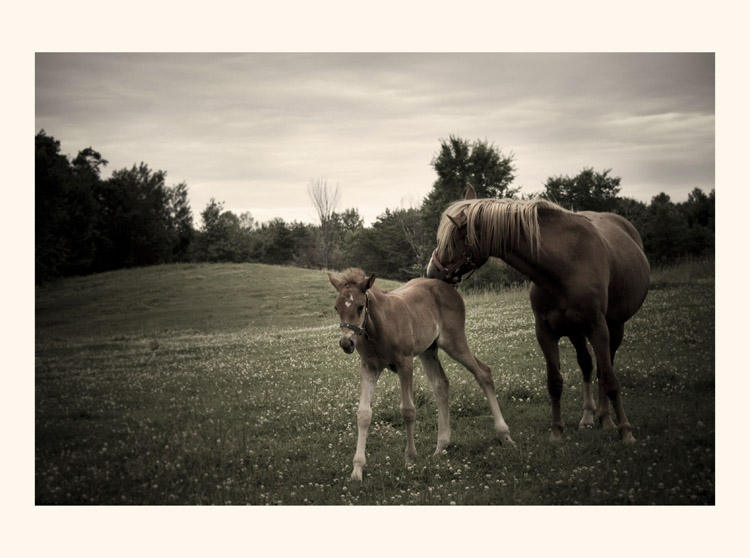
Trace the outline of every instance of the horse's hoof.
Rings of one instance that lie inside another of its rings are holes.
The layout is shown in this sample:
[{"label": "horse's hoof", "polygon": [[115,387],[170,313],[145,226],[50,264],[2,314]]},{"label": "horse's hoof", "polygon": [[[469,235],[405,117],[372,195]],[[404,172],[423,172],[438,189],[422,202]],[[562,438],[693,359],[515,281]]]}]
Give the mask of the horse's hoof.
[{"label": "horse's hoof", "polygon": [[550,435],[550,441],[557,444],[562,443],[562,432],[557,430],[553,429]]},{"label": "horse's hoof", "polygon": [[352,473],[350,478],[353,481],[361,482],[363,478],[362,470],[357,470],[355,469]]},{"label": "horse's hoof", "polygon": [[502,446],[512,447],[516,446],[516,443],[514,442],[509,434],[508,434],[501,438],[500,441]]},{"label": "horse's hoof", "polygon": [[624,444],[632,444],[636,442],[636,440],[631,431],[628,429],[629,430],[622,431],[621,434],[621,439]]},{"label": "horse's hoof", "polygon": [[616,428],[616,426],[613,421],[610,415],[599,419],[602,428],[607,429],[612,429]]}]

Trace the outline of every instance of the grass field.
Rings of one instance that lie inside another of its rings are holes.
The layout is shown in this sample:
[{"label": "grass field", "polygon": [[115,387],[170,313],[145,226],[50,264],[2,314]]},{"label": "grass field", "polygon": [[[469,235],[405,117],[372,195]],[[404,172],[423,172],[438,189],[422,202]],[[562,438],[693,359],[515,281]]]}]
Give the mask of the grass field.
[{"label": "grass field", "polygon": [[[37,504],[231,504],[235,505],[390,504],[715,504],[714,263],[693,262],[682,267],[655,270],[646,304],[628,325],[615,367],[637,444],[622,446],[615,431],[576,430],[582,407],[582,387],[572,347],[566,339],[560,344],[564,378],[563,415],[567,427],[560,446],[548,442],[550,415],[543,360],[533,334],[533,321],[525,289],[466,295],[468,339],[475,353],[493,368],[500,405],[517,446],[502,448],[493,438],[492,421],[486,401],[471,375],[443,354],[442,360],[450,379],[453,444],[445,455],[433,457],[437,429],[435,400],[417,360],[415,382],[417,465],[404,467],[405,435],[400,415],[398,377],[386,370],[379,382],[368,443],[364,483],[349,481],[356,438],[359,358],[338,349],[338,318],[332,309],[335,293],[324,272],[259,265],[176,265],[123,271],[67,280],[36,290],[36,407],[35,500]],[[380,287],[391,288],[397,284],[381,280]]]}]

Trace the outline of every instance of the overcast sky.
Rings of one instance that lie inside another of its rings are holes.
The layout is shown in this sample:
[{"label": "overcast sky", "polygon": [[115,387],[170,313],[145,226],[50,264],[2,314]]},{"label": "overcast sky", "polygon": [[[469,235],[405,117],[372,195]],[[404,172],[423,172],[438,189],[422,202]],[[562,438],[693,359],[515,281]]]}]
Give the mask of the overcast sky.
[{"label": "overcast sky", "polygon": [[661,191],[682,202],[693,188],[714,189],[714,54],[36,54],[36,132],[42,129],[61,142],[63,153],[73,156],[90,145],[110,161],[104,175],[143,161],[152,169],[167,171],[167,185],[186,181],[197,226],[201,212],[213,196],[236,214],[249,210],[257,220],[282,219],[313,222],[316,216],[307,195],[307,184],[320,177],[342,190],[340,209],[356,207],[369,224],[387,208],[418,206],[437,178],[430,163],[442,140],[453,134],[468,140],[487,140],[507,154],[515,154],[516,184],[526,193],[541,191],[548,176],[578,174],[585,166],[600,171],[609,169],[623,180],[621,194],[647,202]]}]

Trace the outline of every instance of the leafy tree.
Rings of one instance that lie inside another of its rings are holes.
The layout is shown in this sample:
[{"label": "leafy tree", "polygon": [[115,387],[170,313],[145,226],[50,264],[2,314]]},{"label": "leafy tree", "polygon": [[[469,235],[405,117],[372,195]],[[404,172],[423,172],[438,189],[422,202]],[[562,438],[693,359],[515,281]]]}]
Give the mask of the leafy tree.
[{"label": "leafy tree", "polygon": [[171,220],[171,226],[175,233],[175,242],[173,248],[173,256],[176,261],[187,261],[189,258],[190,247],[194,238],[195,234],[192,211],[189,204],[188,195],[188,186],[183,182],[172,187],[168,188],[168,196],[169,212]]},{"label": "leafy tree", "polygon": [[617,195],[621,189],[620,182],[620,177],[609,176],[611,168],[601,173],[596,172],[591,168],[585,168],[575,177],[563,176],[550,177],[544,185],[545,189],[541,196],[565,207],[577,211],[587,210],[596,211],[614,211],[617,205]]},{"label": "leafy tree", "polygon": [[680,211],[667,194],[661,193],[652,198],[649,208],[649,215],[642,234],[645,250],[652,263],[665,262],[679,258],[688,253],[687,245],[688,231],[687,223]]},{"label": "leafy tree", "polygon": [[252,229],[243,227],[241,219],[230,211],[224,211],[224,202],[219,202],[211,198],[205,209],[201,212],[202,227],[195,239],[193,251],[193,258],[200,261],[217,262],[238,262],[252,260],[253,248],[251,236]]},{"label": "leafy tree", "polygon": [[677,205],[679,209],[684,216],[688,227],[688,252],[697,255],[714,252],[715,246],[715,191],[713,190],[707,195],[699,188],[695,188],[688,196],[687,201]]},{"label": "leafy tree", "polygon": [[69,248],[65,233],[68,218],[67,211],[67,200],[72,178],[68,159],[60,153],[60,143],[41,130],[35,137],[35,271],[37,282],[43,282],[59,275],[63,272],[68,256]]},{"label": "leafy tree", "polygon": [[412,209],[407,210],[401,209],[393,210],[387,209],[384,213],[378,217],[371,227],[362,229],[354,238],[351,247],[352,253],[357,259],[347,264],[361,267],[369,273],[375,273],[377,276],[400,280],[407,280],[422,274],[426,262],[415,263],[415,253],[404,231],[404,220],[415,219],[418,210]]},{"label": "leafy tree", "polygon": [[634,225],[642,236],[649,219],[649,206],[642,202],[631,198],[621,198],[617,197],[613,212],[618,214],[624,217]]},{"label": "leafy tree", "polygon": [[261,239],[261,247],[260,251],[261,259],[264,263],[275,264],[287,264],[293,261],[295,253],[295,247],[294,236],[282,218],[276,218],[266,223],[262,224],[260,229]]},{"label": "leafy tree", "polygon": [[471,143],[452,134],[448,140],[441,140],[440,150],[433,158],[431,163],[438,176],[430,192],[424,201],[423,208],[428,223],[428,228],[436,230],[440,215],[450,203],[463,197],[467,184],[472,184],[479,198],[488,197],[500,198],[513,197],[518,193],[518,189],[510,188],[515,177],[514,154],[504,155],[500,149],[485,141],[477,140]]},{"label": "leafy tree", "polygon": [[144,162],[131,168],[114,171],[110,179],[102,184],[98,192],[99,221],[98,226],[102,236],[94,269],[101,271],[123,267],[144,266],[173,261],[178,234],[173,225],[173,220],[170,210],[170,193],[165,184],[166,171],[152,172]]},{"label": "leafy tree", "polygon": [[97,238],[95,193],[100,183],[100,168],[108,163],[90,147],[81,151],[72,163],[60,151],[60,143],[42,130],[35,136],[35,256],[36,282],[42,282],[61,275],[84,274],[89,272],[96,253]]}]

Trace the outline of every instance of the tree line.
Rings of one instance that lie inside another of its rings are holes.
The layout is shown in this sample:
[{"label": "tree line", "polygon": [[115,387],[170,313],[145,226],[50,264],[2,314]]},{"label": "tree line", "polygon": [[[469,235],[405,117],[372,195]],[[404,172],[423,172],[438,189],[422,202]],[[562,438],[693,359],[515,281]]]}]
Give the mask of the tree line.
[{"label": "tree line", "polygon": [[[248,211],[239,215],[224,209],[224,202],[212,199],[200,214],[200,224],[196,227],[185,182],[168,186],[165,171],[150,169],[145,163],[114,171],[107,180],[100,176],[107,161],[91,147],[81,150],[73,160],[61,153],[59,142],[41,130],[35,137],[35,277],[37,284],[60,277],[175,262],[252,262],[334,269],[358,266],[381,277],[406,280],[422,274],[435,243],[435,234],[442,211],[452,202],[462,197],[466,184],[472,184],[479,197],[517,198],[520,190],[513,185],[516,170],[513,153],[507,154],[487,141],[470,141],[454,136],[442,141],[431,162],[437,177],[430,192],[418,207],[387,209],[368,227],[355,207],[337,211],[340,192],[321,179],[308,184],[308,194],[319,219],[315,225],[277,218],[259,224]],[[713,255],[715,190],[706,193],[696,186],[684,202],[674,203],[665,192],[654,196],[649,204],[619,195],[621,178],[586,167],[577,176],[551,176],[544,185],[544,190],[526,198],[541,196],[573,210],[611,211],[627,217],[640,230],[651,264],[666,263],[688,256]],[[474,285],[519,283],[524,279],[508,266],[493,262],[475,275]]]}]

